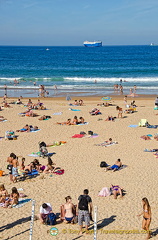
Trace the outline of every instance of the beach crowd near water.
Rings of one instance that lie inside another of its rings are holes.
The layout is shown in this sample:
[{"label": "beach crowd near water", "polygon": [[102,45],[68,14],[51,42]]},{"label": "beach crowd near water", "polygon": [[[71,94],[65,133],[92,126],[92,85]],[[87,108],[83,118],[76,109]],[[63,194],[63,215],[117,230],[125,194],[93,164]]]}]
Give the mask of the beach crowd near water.
[{"label": "beach crowd near water", "polygon": [[[97,206],[97,230],[98,239],[147,239],[152,238],[157,239],[157,229],[158,215],[156,210],[158,202],[157,193],[157,165],[158,151],[157,144],[158,136],[157,123],[158,97],[154,95],[138,95],[136,84],[131,88],[128,95],[124,95],[121,78],[120,84],[114,84],[114,96],[86,97],[74,97],[66,95],[66,98],[50,98],[49,93],[43,84],[39,86],[38,98],[26,98],[19,96],[12,98],[6,85],[4,85],[4,95],[1,99],[0,109],[1,113],[0,120],[1,127],[0,136],[1,149],[0,154],[0,210],[1,216],[0,239],[25,239],[29,238],[29,232],[32,200],[36,200],[33,233],[33,239],[53,239],[50,230],[54,226],[57,232],[55,239],[93,239],[94,207]],[[58,92],[58,88],[54,84],[54,90]],[[15,85],[19,82],[14,80]]]}]

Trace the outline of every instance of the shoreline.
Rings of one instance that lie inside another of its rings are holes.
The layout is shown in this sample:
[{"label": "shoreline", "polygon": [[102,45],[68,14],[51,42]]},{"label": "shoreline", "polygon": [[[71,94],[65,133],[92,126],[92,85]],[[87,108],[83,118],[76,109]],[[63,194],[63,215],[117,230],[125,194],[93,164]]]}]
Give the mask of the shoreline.
[{"label": "shoreline", "polygon": [[[66,97],[57,96],[51,97],[22,97],[24,98],[21,98],[25,100],[30,98],[33,99],[38,99],[46,101],[63,101],[70,102],[76,99],[80,98],[84,101],[103,101],[104,103],[104,100],[102,100],[103,95],[97,96],[89,96],[89,95],[81,97],[76,95],[78,94],[77,92],[75,96],[71,96],[72,99],[68,101],[64,98]],[[158,95],[154,94],[140,94],[139,96],[135,97],[126,96],[129,101],[130,99],[133,100],[133,99],[136,100],[154,100]],[[108,94],[110,95],[105,95],[111,97],[111,100],[121,100],[123,101],[125,95],[112,95]],[[17,100],[18,97],[7,97],[7,100]],[[3,99],[3,96],[0,96],[1,99]]]}]

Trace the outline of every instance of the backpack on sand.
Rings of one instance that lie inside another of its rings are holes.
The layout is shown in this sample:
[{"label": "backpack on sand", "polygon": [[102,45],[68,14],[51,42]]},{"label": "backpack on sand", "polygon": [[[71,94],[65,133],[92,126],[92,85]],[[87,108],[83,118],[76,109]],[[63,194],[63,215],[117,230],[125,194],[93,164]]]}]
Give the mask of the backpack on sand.
[{"label": "backpack on sand", "polygon": [[108,166],[106,162],[104,161],[103,160],[100,164],[100,166],[101,168],[106,167]]},{"label": "backpack on sand", "polygon": [[49,213],[46,218],[46,225],[55,225],[56,223],[56,215],[53,213]]}]

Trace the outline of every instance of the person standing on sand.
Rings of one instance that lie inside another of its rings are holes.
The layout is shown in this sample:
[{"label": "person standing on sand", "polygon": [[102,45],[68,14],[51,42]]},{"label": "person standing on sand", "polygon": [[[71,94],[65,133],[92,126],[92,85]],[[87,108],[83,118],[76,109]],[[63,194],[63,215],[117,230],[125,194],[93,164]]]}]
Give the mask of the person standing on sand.
[{"label": "person standing on sand", "polygon": [[149,229],[151,221],[151,207],[150,207],[148,199],[146,197],[142,199],[143,208],[143,212],[141,214],[137,215],[138,217],[142,215],[143,215],[142,228],[143,229],[147,231],[147,235],[148,234],[146,239],[150,239],[151,237],[151,231]]},{"label": "person standing on sand", "polygon": [[117,106],[116,109],[118,112],[118,118],[121,117],[122,119],[122,115],[123,111],[121,107]]},{"label": "person standing on sand", "polygon": [[82,234],[83,222],[84,220],[85,222],[85,226],[86,232],[88,231],[88,227],[90,224],[90,219],[92,215],[92,200],[90,196],[87,194],[89,193],[88,189],[85,189],[82,196],[81,194],[78,199],[78,202],[76,212],[78,216],[78,223],[80,227],[80,234],[79,232],[80,236]]},{"label": "person standing on sand", "polygon": [[11,153],[9,157],[7,159],[7,164],[8,162],[7,169],[9,170],[10,180],[11,181],[13,181],[13,176],[12,172],[13,164],[13,160],[16,159],[16,155],[13,153]]},{"label": "person standing on sand", "polygon": [[14,183],[17,182],[18,173],[18,169],[19,163],[17,157],[13,159],[12,162],[13,166],[12,170],[13,180]]}]

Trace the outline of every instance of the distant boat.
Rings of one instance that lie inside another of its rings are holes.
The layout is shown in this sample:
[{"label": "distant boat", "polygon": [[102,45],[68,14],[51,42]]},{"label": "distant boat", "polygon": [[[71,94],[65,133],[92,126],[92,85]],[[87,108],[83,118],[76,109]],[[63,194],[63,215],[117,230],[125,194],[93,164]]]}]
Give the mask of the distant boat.
[{"label": "distant boat", "polygon": [[50,50],[51,49],[47,48],[46,51]]},{"label": "distant boat", "polygon": [[158,46],[157,44],[151,43],[150,46]]},{"label": "distant boat", "polygon": [[93,41],[95,42],[84,41],[83,43],[85,47],[102,47],[102,41]]}]

